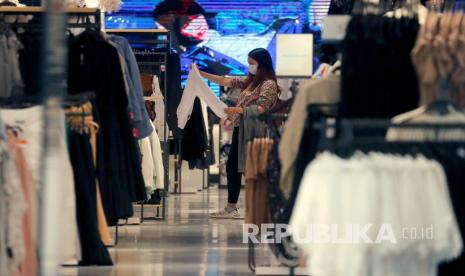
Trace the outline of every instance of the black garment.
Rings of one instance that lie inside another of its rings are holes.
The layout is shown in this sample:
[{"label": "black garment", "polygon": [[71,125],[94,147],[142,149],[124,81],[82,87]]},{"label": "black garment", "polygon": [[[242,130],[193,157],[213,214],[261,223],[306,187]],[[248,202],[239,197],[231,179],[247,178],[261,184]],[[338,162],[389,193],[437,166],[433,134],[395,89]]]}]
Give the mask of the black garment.
[{"label": "black garment", "polygon": [[331,0],[330,7],[329,5],[328,15],[350,15],[354,4],[354,0]]},{"label": "black garment", "polygon": [[391,118],[396,115],[415,109],[418,105],[419,99],[419,89],[417,76],[410,55],[416,41],[419,26],[417,18],[404,18],[400,19],[387,17],[380,15],[353,15],[347,29],[346,36],[343,43],[343,53],[341,74],[342,90],[343,116],[351,118]]},{"label": "black garment", "polygon": [[211,165],[210,150],[208,138],[203,116],[200,99],[196,98],[194,102],[193,110],[189,119],[184,129],[184,138],[182,139],[181,150],[181,159],[189,162],[189,169],[206,169]]},{"label": "black garment", "polygon": [[102,200],[109,225],[116,225],[118,218],[127,218],[133,216],[132,202],[146,200],[146,194],[137,143],[132,134],[132,127],[129,119],[127,97],[119,57],[116,49],[101,38],[100,34],[92,33],[85,33],[77,37],[71,37],[69,45],[69,62],[68,85],[70,94],[75,94],[86,91],[95,91],[96,97],[94,109],[99,115],[93,118],[98,120],[99,127],[98,152],[98,175],[100,187],[102,194]]},{"label": "black garment", "polygon": [[277,134],[273,136],[274,142],[271,150],[269,155],[267,172],[268,182],[268,186],[269,198],[268,198],[271,220],[274,223],[283,223],[283,215],[287,201],[282,192],[279,184],[281,167],[281,163],[279,159],[279,138],[277,138]]},{"label": "black garment", "polygon": [[[462,240],[465,236],[465,184],[464,186],[465,178],[465,155],[464,157],[465,146],[460,151],[453,147],[449,149],[437,146],[430,149],[432,151],[432,155],[443,167],[447,176],[449,191],[451,197],[452,203],[462,238]],[[439,266],[438,273],[439,276],[456,276],[463,275],[463,271],[465,270],[465,253],[461,253],[463,254],[457,259],[448,263],[444,263]]]},{"label": "black garment", "polygon": [[[271,221],[276,224],[279,224],[283,222],[283,217],[287,201],[282,192],[279,184],[281,167],[281,163],[279,159],[279,142],[281,137],[276,125],[270,125],[271,134],[274,141],[269,155],[267,172],[268,184],[268,198]],[[299,261],[299,253],[291,239],[287,238],[284,238],[281,243],[270,243],[269,246],[271,250],[281,264],[291,267],[297,266]]]},{"label": "black garment", "polygon": [[[168,76],[167,85],[167,92],[163,91],[165,96],[165,102],[168,114],[166,119],[170,130],[171,130],[175,139],[179,139],[183,137],[183,130],[178,127],[177,110],[180,103],[182,97],[181,76],[181,67],[180,58],[177,53],[172,53],[168,55],[167,75]],[[160,85],[161,89],[164,89],[164,72],[160,78]]]},{"label": "black garment", "polygon": [[238,201],[240,193],[242,182],[242,174],[238,172],[238,146],[239,140],[238,142],[239,128],[235,127],[233,132],[232,141],[231,147],[229,152],[228,157],[226,168],[227,177],[228,195],[228,203],[232,203],[236,204]]},{"label": "black garment", "polygon": [[7,1],[3,1],[5,2],[1,2],[0,5],[1,6],[17,6],[15,3]]},{"label": "black garment", "polygon": [[19,63],[21,75],[25,86],[24,93],[27,95],[38,95],[40,92],[40,83],[39,83],[41,71],[41,64],[42,60],[41,56],[41,51],[42,39],[43,35],[39,32],[26,32],[22,33],[18,33],[17,36],[21,42],[23,46],[23,48],[19,50]]},{"label": "black garment", "polygon": [[113,265],[112,261],[107,249],[101,240],[98,227],[96,200],[96,177],[89,134],[80,134],[74,131],[69,131],[69,150],[71,162],[73,168],[75,187],[77,220],[82,256],[80,265]]}]

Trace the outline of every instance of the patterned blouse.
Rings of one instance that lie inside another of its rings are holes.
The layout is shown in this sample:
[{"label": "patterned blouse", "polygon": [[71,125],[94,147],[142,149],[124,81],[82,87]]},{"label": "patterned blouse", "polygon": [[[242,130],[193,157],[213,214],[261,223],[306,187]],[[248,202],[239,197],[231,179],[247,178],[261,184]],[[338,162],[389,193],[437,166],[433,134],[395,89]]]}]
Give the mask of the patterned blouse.
[{"label": "patterned blouse", "polygon": [[[278,87],[275,81],[271,80],[265,80],[262,84],[258,86],[252,91],[248,87],[245,89],[244,88],[244,79],[238,78],[231,78],[231,86],[237,89],[244,89],[241,93],[240,94],[236,107],[240,107],[244,108],[252,105],[256,105],[262,107],[266,113],[278,100],[279,96]],[[238,127],[240,124],[240,115],[232,115],[231,118],[234,124],[234,127]]]}]

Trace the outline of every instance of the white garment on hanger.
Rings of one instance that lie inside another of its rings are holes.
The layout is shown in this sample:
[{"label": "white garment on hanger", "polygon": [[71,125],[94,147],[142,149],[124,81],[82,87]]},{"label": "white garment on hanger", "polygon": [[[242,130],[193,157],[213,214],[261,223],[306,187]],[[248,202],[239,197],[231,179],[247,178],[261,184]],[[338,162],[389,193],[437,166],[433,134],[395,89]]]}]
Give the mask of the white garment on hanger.
[{"label": "white garment on hanger", "polygon": [[[10,275],[18,269],[19,265],[23,260],[26,255],[26,252],[24,236],[24,217],[28,203],[26,201],[25,192],[22,187],[14,159],[15,157],[7,152],[6,146],[3,141],[0,141],[0,155],[2,155],[3,168],[2,169],[4,174],[0,180],[4,182],[0,186],[0,192],[5,200],[0,203],[5,212],[4,224],[0,225],[0,229],[5,235],[5,240],[0,242],[4,242],[3,245],[8,248],[12,255],[4,264],[0,262],[8,272],[3,275]],[[0,254],[1,255],[6,255],[6,250]],[[1,149],[5,147],[5,151]]]},{"label": "white garment on hanger", "polygon": [[150,136],[143,139],[139,141],[140,148],[142,155],[142,171],[146,188],[148,188],[149,192],[153,191],[157,189],[164,189],[164,169],[162,155],[162,151],[159,138],[155,130]]},{"label": "white garment on hanger", "polygon": [[[63,193],[60,200],[61,205],[55,207],[60,211],[60,215],[57,219],[61,222],[56,226],[60,234],[60,238],[61,242],[60,247],[60,263],[72,261],[76,261],[81,259],[81,252],[76,217],[76,203],[74,182],[74,178],[65,138],[65,116],[63,111],[60,115],[62,122],[59,131],[61,138],[59,141],[58,150],[53,157],[59,160],[59,167],[54,167],[53,169],[61,170],[63,177],[61,184]],[[30,170],[31,168],[32,181],[37,190],[41,189],[40,182],[41,157],[43,152],[43,129],[44,125],[43,118],[44,108],[41,106],[19,109],[0,109],[0,116],[7,125],[23,130],[19,138],[24,143],[23,148]],[[33,214],[33,218],[38,218],[38,214]],[[34,220],[33,225],[37,226],[38,222]],[[33,229],[33,233],[37,234],[37,229]],[[37,212],[38,206],[32,209]],[[33,239],[37,240],[36,235]],[[33,202],[37,202],[36,198]]]},{"label": "white garment on hanger", "polygon": [[184,129],[185,126],[192,112],[194,103],[196,97],[198,97],[204,101],[212,110],[218,117],[223,118],[227,116],[224,110],[228,106],[224,103],[217,97],[214,94],[208,86],[202,79],[199,70],[194,63],[189,73],[187,83],[183,93],[182,98],[177,110],[178,124],[178,128]]},{"label": "white garment on hanger", "polygon": [[151,134],[150,139],[152,150],[152,155],[154,163],[155,186],[156,189],[164,189],[164,167],[162,155],[163,154],[160,142],[159,137],[155,131]]},{"label": "white garment on hanger", "polygon": [[[343,159],[330,153],[322,153],[307,168],[301,183],[290,223],[295,235],[306,232],[308,225],[336,225],[338,229],[336,238],[340,239],[347,238],[346,227],[355,224],[363,228],[367,223],[372,225],[366,233],[372,241],[376,241],[382,225],[386,224],[392,229],[396,243],[385,241],[380,244],[361,242],[339,243],[335,242],[321,243],[309,241],[302,241],[300,237],[294,239],[308,256],[307,265],[309,274],[320,276],[403,276],[407,275],[424,276],[435,276],[437,266],[440,262],[450,260],[459,256],[463,246],[459,230],[451,202],[445,175],[441,166],[436,162],[425,158],[372,153],[367,154],[357,153],[349,159]],[[433,226],[434,232],[434,239],[402,239],[403,229],[426,229]]]},{"label": "white garment on hanger", "polygon": [[152,153],[152,148],[149,136],[140,140],[139,141],[140,148],[142,156],[142,172],[144,180],[145,186],[147,188],[152,191],[155,190],[155,186],[154,177],[155,179],[154,170],[154,163]]},{"label": "white garment on hanger", "polygon": [[159,78],[155,75],[153,76],[152,89],[153,93],[151,94],[157,98],[155,101],[155,111],[156,117],[154,123],[156,131],[158,135],[160,141],[165,141],[165,126],[167,126],[165,118],[165,105],[163,95],[160,89]]}]

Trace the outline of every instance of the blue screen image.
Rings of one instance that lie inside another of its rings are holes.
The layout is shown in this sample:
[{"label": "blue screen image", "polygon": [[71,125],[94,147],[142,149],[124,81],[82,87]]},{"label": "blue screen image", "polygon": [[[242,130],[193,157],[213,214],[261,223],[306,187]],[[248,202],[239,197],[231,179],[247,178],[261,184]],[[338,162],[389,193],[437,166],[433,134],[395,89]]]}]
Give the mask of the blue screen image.
[{"label": "blue screen image", "polygon": [[[194,2],[203,10],[202,14],[196,15],[182,15],[171,27],[172,45],[181,55],[181,68],[184,81],[190,68],[191,63],[195,61],[201,69],[219,75],[244,75],[247,71],[247,57],[249,52],[256,48],[268,48],[274,59],[276,46],[276,34],[310,33],[320,31],[322,19],[326,16],[331,0],[290,0],[286,1],[270,0],[222,0],[218,1],[200,0]],[[154,21],[154,9],[163,1],[157,0],[125,0],[121,11],[106,16],[105,23],[107,29],[117,28],[122,29],[143,29],[162,28],[167,26]]]}]

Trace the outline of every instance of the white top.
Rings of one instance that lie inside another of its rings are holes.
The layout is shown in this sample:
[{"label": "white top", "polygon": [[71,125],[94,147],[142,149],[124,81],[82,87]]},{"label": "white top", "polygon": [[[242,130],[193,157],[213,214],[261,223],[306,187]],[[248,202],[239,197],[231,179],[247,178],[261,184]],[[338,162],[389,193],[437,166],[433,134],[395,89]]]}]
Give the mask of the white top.
[{"label": "white top", "polygon": [[196,97],[198,97],[207,105],[208,105],[217,116],[221,118],[225,118],[227,116],[224,110],[228,106],[224,103],[217,97],[215,95],[208,86],[202,79],[199,70],[194,63],[189,73],[187,83],[182,96],[181,101],[177,109],[178,125],[179,128],[184,129],[185,126],[192,112],[194,103]]},{"label": "white top", "polygon": [[[330,153],[322,153],[306,169],[299,191],[290,223],[297,243],[308,256],[307,263],[309,274],[317,276],[403,276],[407,275],[426,276],[434,276],[439,262],[456,258],[462,250],[462,241],[451,203],[445,176],[443,169],[437,162],[425,158],[372,153],[366,154],[358,153],[349,159],[343,159]],[[338,242],[331,238],[332,243],[301,239],[303,231],[308,230],[308,225],[319,225],[337,227],[336,236]],[[367,226],[366,236],[372,243],[364,242],[360,235],[356,235],[356,224],[362,229]],[[424,231],[423,239],[414,239],[410,231],[417,231],[417,236]],[[433,239],[424,238],[429,229],[433,229]],[[353,236],[347,234],[348,229],[352,230]]]}]

